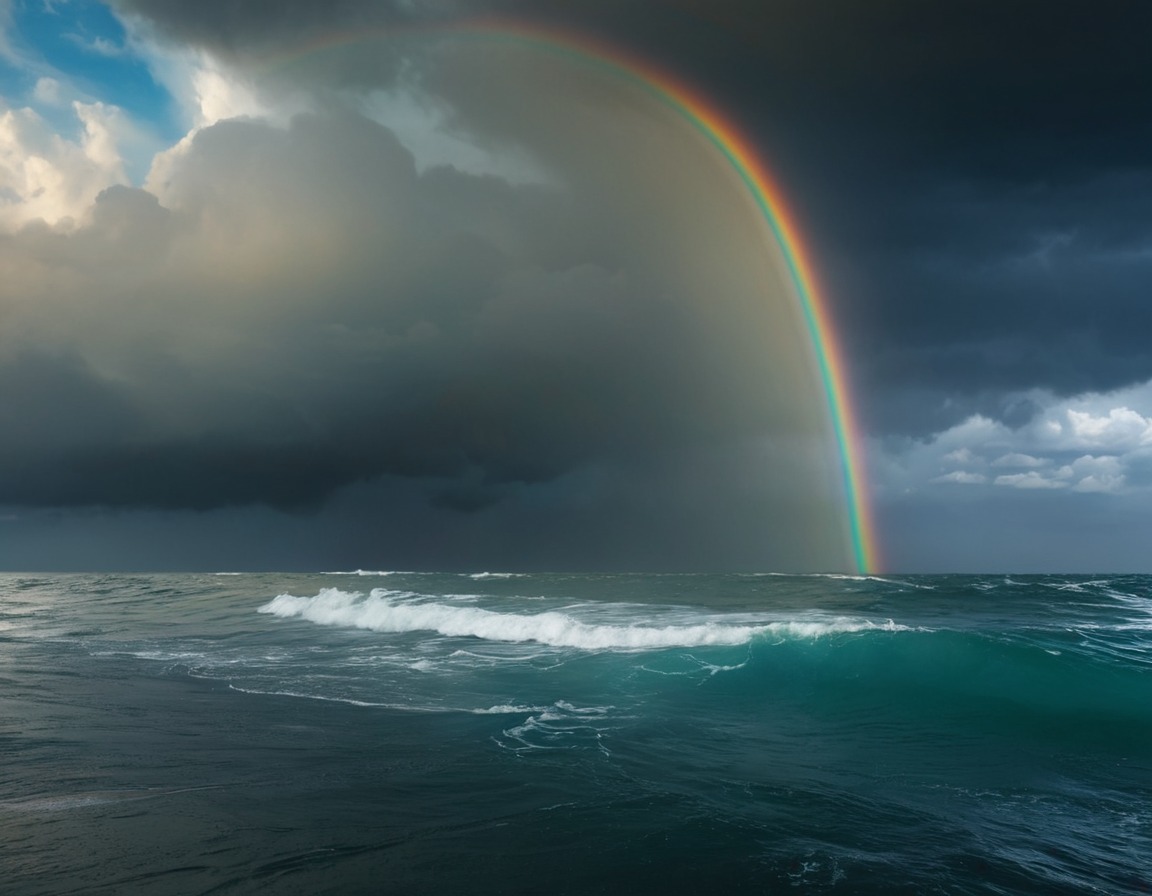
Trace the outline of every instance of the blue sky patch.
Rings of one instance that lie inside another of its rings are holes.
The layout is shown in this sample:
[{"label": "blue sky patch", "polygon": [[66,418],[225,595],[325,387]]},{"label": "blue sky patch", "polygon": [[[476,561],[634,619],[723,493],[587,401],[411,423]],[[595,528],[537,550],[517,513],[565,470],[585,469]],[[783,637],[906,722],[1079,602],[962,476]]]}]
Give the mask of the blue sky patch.
[{"label": "blue sky patch", "polygon": [[53,118],[34,95],[35,86],[42,77],[54,78],[62,84],[62,93],[91,101],[97,100],[120,107],[132,119],[164,139],[177,139],[181,133],[174,100],[165,88],[154,79],[144,59],[134,52],[123,26],[107,5],[96,0],[15,0],[8,42],[18,60],[5,63],[0,70],[0,90],[11,105],[35,105],[47,118]]}]

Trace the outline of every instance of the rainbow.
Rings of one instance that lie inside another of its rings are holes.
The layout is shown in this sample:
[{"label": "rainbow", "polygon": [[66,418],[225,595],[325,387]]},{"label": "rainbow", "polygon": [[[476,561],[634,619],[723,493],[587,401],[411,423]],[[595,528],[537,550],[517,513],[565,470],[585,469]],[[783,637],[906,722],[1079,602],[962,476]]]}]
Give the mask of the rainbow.
[{"label": "rainbow", "polygon": [[[878,539],[863,470],[863,441],[851,400],[845,356],[834,328],[830,306],[819,287],[815,269],[796,220],[779,186],[751,142],[714,102],[650,62],[582,33],[492,18],[416,29],[421,33],[512,41],[598,67],[635,85],[686,122],[720,154],[743,183],[773,235],[785,261],[790,284],[798,302],[820,374],[835,440],[847,514],[845,537],[858,574],[876,573],[880,567]],[[408,29],[329,34],[321,40],[290,52],[287,58],[297,58],[329,48],[412,34]],[[287,61],[282,55],[275,62]]]}]

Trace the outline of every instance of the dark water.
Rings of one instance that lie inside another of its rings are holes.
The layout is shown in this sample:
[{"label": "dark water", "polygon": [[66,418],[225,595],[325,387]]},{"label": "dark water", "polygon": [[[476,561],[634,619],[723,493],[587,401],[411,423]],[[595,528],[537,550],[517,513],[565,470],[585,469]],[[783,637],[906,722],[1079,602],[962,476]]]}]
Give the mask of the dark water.
[{"label": "dark water", "polygon": [[11,895],[76,893],[853,893],[1152,893],[1152,577],[513,576],[394,573],[301,575],[0,576],[0,892]]}]

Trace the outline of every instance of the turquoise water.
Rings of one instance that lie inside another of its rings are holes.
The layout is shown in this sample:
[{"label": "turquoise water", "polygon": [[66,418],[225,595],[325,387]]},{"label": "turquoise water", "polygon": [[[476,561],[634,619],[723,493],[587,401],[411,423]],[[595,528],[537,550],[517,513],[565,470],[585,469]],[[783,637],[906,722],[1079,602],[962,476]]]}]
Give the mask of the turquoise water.
[{"label": "turquoise water", "polygon": [[1152,884],[1152,577],[874,577],[741,575],[533,575],[360,572],[307,575],[0,575],[0,867],[5,893],[538,893],[745,891],[761,893],[1147,893]]}]

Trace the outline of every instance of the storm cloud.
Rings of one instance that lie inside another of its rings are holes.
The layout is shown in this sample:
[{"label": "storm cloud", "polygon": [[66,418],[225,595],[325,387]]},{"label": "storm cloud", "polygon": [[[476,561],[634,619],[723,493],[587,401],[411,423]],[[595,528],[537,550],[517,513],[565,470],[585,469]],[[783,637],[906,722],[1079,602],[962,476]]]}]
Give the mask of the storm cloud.
[{"label": "storm cloud", "polygon": [[[642,530],[654,504],[634,491],[644,469],[651,489],[689,504],[670,513],[688,520],[726,496],[786,520],[791,557],[837,556],[837,504],[826,418],[802,320],[765,246],[757,211],[704,142],[690,136],[668,110],[646,109],[633,88],[608,77],[574,79],[569,62],[540,60],[538,51],[511,50],[495,58],[450,47],[435,71],[446,92],[491,87],[500,103],[475,102],[468,115],[505,123],[488,131],[535,162],[520,180],[421,160],[354,95],[339,102],[297,102],[292,114],[227,119],[201,126],[157,157],[143,186],[112,185],[54,222],[32,218],[0,238],[6,328],[0,339],[9,438],[0,465],[0,503],[26,508],[92,507],[203,512],[255,504],[293,513],[318,514],[347,489],[420,482],[424,503],[444,514],[479,514],[542,490],[558,515],[615,512]],[[549,85],[518,83],[528,68]],[[710,494],[680,482],[712,482]]]},{"label": "storm cloud", "polygon": [[[842,340],[871,461],[869,474],[893,563],[907,568],[978,568],[980,556],[1072,558],[1076,519],[1138,518],[1147,499],[1144,423],[1152,417],[1151,269],[1152,69],[1144,46],[1152,11],[1120,0],[1083,4],[831,0],[825,3],[685,0],[281,3],[115,0],[127,27],[121,50],[139,55],[169,92],[181,136],[138,158],[142,127],[112,101],[46,67],[26,96],[0,103],[0,424],[0,503],[46,527],[53,508],[131,514],[201,514],[222,532],[242,513],[292,541],[303,531],[339,533],[323,552],[386,532],[399,557],[509,558],[555,565],[638,562],[837,567],[845,561],[836,525],[843,512],[826,411],[807,338],[746,192],[676,116],[622,79],[523,42],[477,38],[476,23],[510,22],[586,35],[660,66],[702,91],[753,140],[794,205]],[[1006,525],[995,546],[963,539],[986,508]],[[1138,556],[1136,533],[1112,556]],[[1042,519],[1045,537],[1013,539]]]},{"label": "storm cloud", "polygon": [[[766,4],[736,0],[723,2],[533,3],[408,4],[403,12],[378,3],[344,4],[333,13],[331,31],[357,21],[402,31],[398,20],[445,23],[500,15],[598,34],[638,51],[706,87],[757,136],[785,182],[798,194],[858,370],[865,414],[873,431],[924,435],[973,411],[994,412],[1003,392],[1046,387],[1062,395],[1119,388],[1152,378],[1152,356],[1139,336],[1151,323],[1144,298],[1150,274],[1146,249],[1152,237],[1145,200],[1152,185],[1152,123],[1135,111],[1152,103],[1152,78],[1143,39],[1152,27],[1152,10],[1119,0],[1095,4],[952,2],[925,6],[912,0]],[[125,6],[182,35],[194,21],[205,45],[257,61],[269,41],[298,48],[301,31],[315,28],[306,5],[258,36],[230,24],[245,4],[182,5],[137,1]],[[510,93],[483,82],[453,83],[441,70],[424,79],[474,133],[506,133],[515,119],[500,110]],[[299,77],[340,78],[335,58],[300,68]],[[946,400],[953,409],[944,421],[938,414]],[[376,86],[390,84],[391,73],[380,73]]]}]

